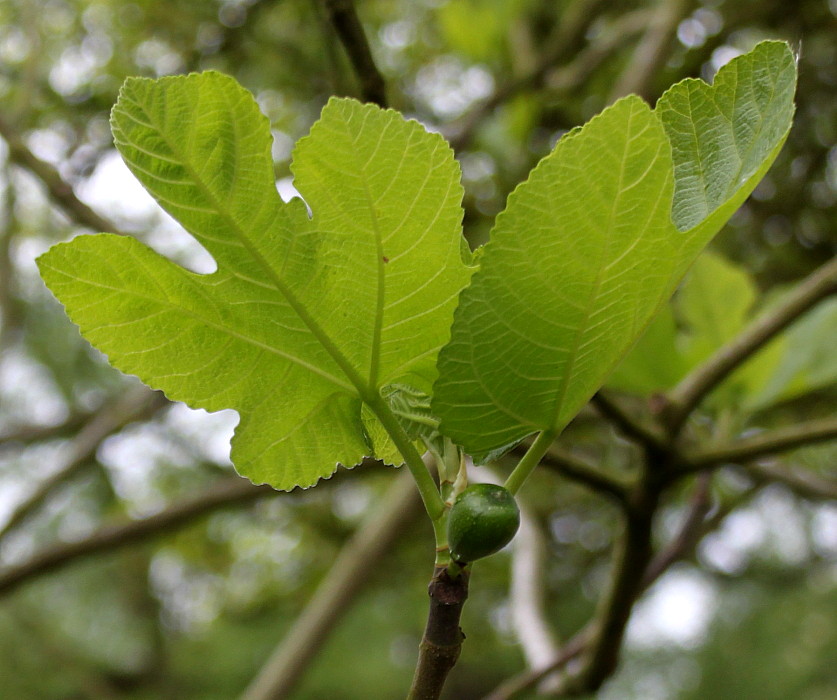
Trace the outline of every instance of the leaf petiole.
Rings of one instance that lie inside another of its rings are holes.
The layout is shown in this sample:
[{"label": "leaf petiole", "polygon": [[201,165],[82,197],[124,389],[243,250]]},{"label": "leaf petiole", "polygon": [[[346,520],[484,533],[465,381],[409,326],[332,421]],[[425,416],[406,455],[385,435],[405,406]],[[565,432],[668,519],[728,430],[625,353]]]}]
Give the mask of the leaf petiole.
[{"label": "leaf petiole", "polygon": [[384,400],[380,395],[364,397],[365,402],[375,415],[402,456],[416,483],[426,510],[435,526],[435,522],[443,517],[446,510],[438,489],[423,460],[396,417]]},{"label": "leaf petiole", "polygon": [[546,453],[554,440],[557,436],[557,432],[553,430],[546,430],[540,433],[510,474],[504,485],[507,490],[515,495],[519,489]]}]

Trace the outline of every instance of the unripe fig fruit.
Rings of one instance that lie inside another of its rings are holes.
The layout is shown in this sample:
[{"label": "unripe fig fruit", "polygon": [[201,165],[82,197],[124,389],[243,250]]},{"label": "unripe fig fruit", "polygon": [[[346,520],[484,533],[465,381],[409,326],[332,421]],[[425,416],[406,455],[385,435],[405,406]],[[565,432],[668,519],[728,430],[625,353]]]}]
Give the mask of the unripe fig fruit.
[{"label": "unripe fig fruit", "polygon": [[492,484],[483,483],[470,485],[458,496],[449,513],[448,528],[448,542],[453,560],[462,563],[471,562],[497,552],[511,541],[518,529],[520,521],[519,509],[512,494],[504,487]]}]

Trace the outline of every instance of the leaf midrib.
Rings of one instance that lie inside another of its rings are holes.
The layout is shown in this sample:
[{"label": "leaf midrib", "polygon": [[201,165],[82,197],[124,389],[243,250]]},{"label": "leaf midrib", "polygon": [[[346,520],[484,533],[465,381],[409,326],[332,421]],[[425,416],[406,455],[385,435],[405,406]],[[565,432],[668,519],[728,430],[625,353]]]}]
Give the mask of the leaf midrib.
[{"label": "leaf midrib", "polygon": [[[53,272],[90,286],[133,297],[153,304],[173,312],[180,314],[260,349],[268,351],[296,364],[324,378],[344,390],[350,391],[354,388],[338,378],[298,357],[286,353],[272,345],[267,344],[224,325],[211,320],[174,303],[164,301],[157,297],[149,296],[120,287],[110,285],[74,276],[58,268],[51,266]],[[99,328],[91,328],[91,332]]]},{"label": "leaf midrib", "polygon": [[[355,369],[327,334],[310,315],[303,305],[277,275],[270,264],[254,246],[247,235],[233,218],[224,209],[188,161],[144,106],[139,101],[121,96],[135,104],[149,120],[149,124],[156,129],[173,154],[179,159],[178,165],[182,166],[192,179],[196,187],[206,198],[218,215],[235,234],[250,255],[264,271],[268,278],[276,289],[287,301],[289,305],[343,372],[357,396],[368,403],[369,393],[366,384]],[[320,369],[317,374],[328,377],[338,386],[345,390],[350,387]],[[240,143],[237,120],[232,119],[236,142],[236,147]],[[312,367],[300,359],[287,356],[308,370]],[[124,110],[120,111],[130,119],[134,119],[132,115]],[[283,353],[274,348],[277,353]]]},{"label": "leaf midrib", "polygon": [[[595,303],[599,297],[606,270],[605,255],[607,250],[606,246],[602,245],[595,279],[585,307],[583,319],[579,323],[567,356],[563,377],[553,404],[549,428],[556,431],[558,421],[571,381],[574,377],[574,368],[582,340],[590,328],[589,323]],[[631,133],[636,112],[631,108],[628,117],[628,123],[625,130],[628,135],[625,140],[620,165],[618,190],[612,204],[605,233],[605,243],[612,234],[613,223],[618,205],[624,193],[625,161],[632,141],[645,131],[645,127],[637,134]]]}]

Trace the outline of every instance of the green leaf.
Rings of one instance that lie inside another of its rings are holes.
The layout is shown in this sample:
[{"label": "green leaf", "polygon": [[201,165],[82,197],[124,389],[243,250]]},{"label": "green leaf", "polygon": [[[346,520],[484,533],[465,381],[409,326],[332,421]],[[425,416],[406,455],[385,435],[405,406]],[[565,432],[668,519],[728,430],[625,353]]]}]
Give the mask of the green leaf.
[{"label": "green leaf", "polygon": [[755,282],[745,269],[710,251],[706,251],[696,261],[678,290],[671,304],[666,306],[658,313],[632,349],[621,361],[607,382],[608,386],[621,390],[646,395],[671,388],[690,370],[735,336],[746,323],[757,294]]},{"label": "green leaf", "polygon": [[[518,19],[527,8],[528,0],[459,0],[458,2],[446,3],[435,9],[441,33],[447,46],[474,62],[488,62],[497,61],[507,49],[509,26]],[[473,27],[479,27],[479,31],[474,31]]]},{"label": "green leaf", "polygon": [[833,350],[837,344],[837,299],[831,298],[820,303],[764,348],[728,380],[745,385],[743,403],[748,410],[760,410],[778,402],[793,399],[806,393],[837,385],[837,353]]},{"label": "green leaf", "polygon": [[430,439],[436,437],[438,433],[438,421],[432,414],[430,408],[430,396],[407,385],[396,384],[385,388],[383,394],[388,404],[409,437],[415,440],[419,440],[423,438]]},{"label": "green leaf", "polygon": [[674,315],[670,305],[665,305],[654,318],[632,349],[621,361],[607,380],[607,386],[612,389],[647,396],[674,386],[685,373],[688,367],[677,347],[676,342],[678,333]]},{"label": "green leaf", "polygon": [[88,340],[107,355],[113,365],[191,406],[212,411],[231,407],[241,414],[231,456],[240,473],[282,489],[310,485],[334,472],[337,462],[351,467],[374,450],[360,406],[376,399],[382,386],[398,382],[429,390],[434,380],[436,352],[446,342],[456,297],[471,275],[461,253],[461,191],[458,168],[444,139],[390,111],[344,99],[330,99],[319,120],[294,151],[295,184],[314,214],[310,217],[303,201],[282,202],[274,184],[269,125],[251,95],[230,78],[213,72],[196,75],[126,81],[112,115],[113,137],[127,165],[148,190],[214,257],[218,271],[209,275],[192,274],[133,239],[110,235],[84,236],[53,248],[38,260],[43,278]]},{"label": "green leaf", "polygon": [[[672,387],[687,373],[736,336],[742,328],[781,300],[783,294],[776,290],[754,310],[756,285],[746,269],[708,251],[696,261],[674,298],[654,319],[645,333],[608,379],[609,387],[646,396]],[[721,384],[704,402],[708,410],[735,406],[747,413],[837,384],[837,357],[833,351],[837,341],[837,300],[829,299],[822,302],[770,342]]]},{"label": "green leaf", "polygon": [[653,111],[637,96],[622,99],[579,130],[570,131],[509,198],[507,208],[499,217],[471,285],[461,295],[449,344],[441,351],[433,407],[444,432],[478,458],[535,431],[560,431],[599,387],[650,322],[698,254],[755,187],[780,150],[792,122],[795,61],[786,43],[765,42],[720,70],[712,87],[691,79],[670,88]]},{"label": "green leaf", "polygon": [[707,252],[698,259],[689,273],[688,278],[675,298],[676,314],[684,330],[679,346],[689,366],[695,366],[736,335],[745,324],[757,294],[755,282],[746,270],[716,254]]}]

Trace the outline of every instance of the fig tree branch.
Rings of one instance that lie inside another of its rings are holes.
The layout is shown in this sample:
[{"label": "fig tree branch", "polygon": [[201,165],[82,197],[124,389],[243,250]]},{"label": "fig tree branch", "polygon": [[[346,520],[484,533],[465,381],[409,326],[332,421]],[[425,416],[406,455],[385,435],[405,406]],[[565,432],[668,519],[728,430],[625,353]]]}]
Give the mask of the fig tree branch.
[{"label": "fig tree branch", "polygon": [[702,364],[684,378],[669,394],[661,416],[672,434],[677,435],[688,417],[701,401],[732,372],[777,335],[820,301],[837,291],[837,257],[814,272],[787,294],[782,302],[755,320],[735,338],[719,349]]},{"label": "fig tree branch", "polygon": [[0,596],[8,594],[27,582],[85,556],[111,551],[149,539],[184,526],[207,514],[224,507],[243,503],[278,493],[268,486],[255,486],[247,480],[237,477],[229,477],[215,484],[199,495],[179,502],[152,516],[131,522],[105,526],[82,540],[54,545],[35,554],[27,561],[0,571]]},{"label": "fig tree branch", "polygon": [[422,509],[419,495],[409,474],[405,472],[398,476],[390,487],[380,498],[379,506],[363,522],[341,551],[338,557],[299,617],[242,695],[240,700],[277,700],[288,697],[340,619],[349,609],[360,592],[370,586],[373,572],[382,570],[380,565],[407,527],[415,522]]},{"label": "fig tree branch", "polygon": [[651,87],[654,78],[660,71],[670,53],[679,23],[689,14],[696,3],[692,0],[659,0],[643,35],[612,90],[608,102],[612,103],[624,95],[635,93],[648,100],[652,97]]},{"label": "fig tree branch", "polygon": [[138,386],[105,405],[87,421],[65,448],[61,457],[61,464],[26,497],[14,509],[0,529],[0,538],[18,526],[31,514],[54,492],[56,488],[71,478],[95,457],[96,452],[104,439],[120,430],[130,423],[148,419],[169,402],[160,392],[153,392],[144,386]]},{"label": "fig tree branch", "polygon": [[591,401],[602,416],[610,422],[626,437],[640,444],[659,449],[665,445],[665,438],[659,430],[643,421],[631,413],[605,390],[600,390],[593,397]]},{"label": "fig tree branch", "polygon": [[51,200],[73,221],[95,232],[108,232],[125,235],[113,222],[97,213],[77,197],[71,184],[64,180],[56,169],[50,164],[40,159],[28,148],[12,126],[0,117],[0,135],[7,142],[10,161],[32,173],[45,187]]},{"label": "fig tree branch", "polygon": [[710,448],[690,455],[686,459],[686,464],[679,468],[676,473],[683,474],[727,463],[740,463],[750,461],[764,456],[782,453],[806,445],[837,439],[837,418],[825,418],[803,422],[796,425],[778,428],[752,437],[740,439],[729,444]]},{"label": "fig tree branch", "polygon": [[464,635],[459,625],[461,612],[468,595],[468,570],[463,568],[455,579],[450,576],[447,567],[437,566],[428,588],[430,604],[426,627],[419,649],[419,658],[407,700],[438,700],[450,670],[455,666],[460,653]]},{"label": "fig tree branch", "polygon": [[385,108],[388,104],[386,93],[386,83],[375,62],[368,42],[354,4],[353,0],[322,0],[329,20],[345,50],[359,83],[362,99],[367,102],[371,102]]}]

